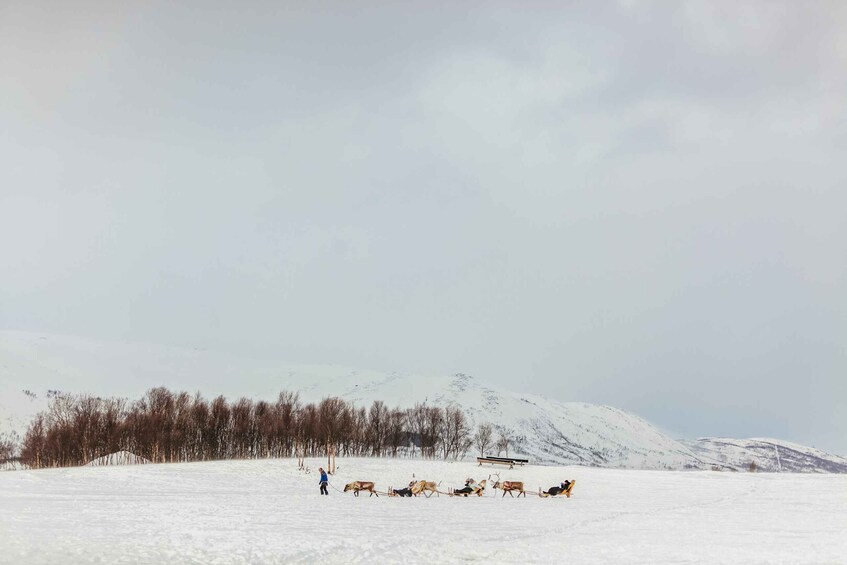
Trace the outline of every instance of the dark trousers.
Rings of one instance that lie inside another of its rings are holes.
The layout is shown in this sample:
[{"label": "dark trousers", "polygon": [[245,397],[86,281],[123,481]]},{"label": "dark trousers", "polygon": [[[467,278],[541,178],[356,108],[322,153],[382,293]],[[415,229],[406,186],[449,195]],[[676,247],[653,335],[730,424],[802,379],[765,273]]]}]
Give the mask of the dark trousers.
[{"label": "dark trousers", "polygon": [[320,491],[321,495],[328,495],[327,484],[326,482],[321,482],[320,485]]}]

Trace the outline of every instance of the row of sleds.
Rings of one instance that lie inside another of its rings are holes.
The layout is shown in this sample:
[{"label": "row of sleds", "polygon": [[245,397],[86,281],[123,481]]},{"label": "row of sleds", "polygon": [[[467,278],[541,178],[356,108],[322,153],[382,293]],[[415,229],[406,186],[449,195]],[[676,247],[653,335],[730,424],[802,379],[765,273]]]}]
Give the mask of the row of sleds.
[{"label": "row of sleds", "polygon": [[[480,497],[484,494],[488,479],[477,482],[472,477],[465,480],[465,486],[459,489],[450,488],[445,492],[439,490],[440,483],[421,480],[410,482],[408,487],[397,489],[390,487],[387,492],[388,496],[412,497],[422,495],[428,498],[434,494],[439,495],[443,494],[452,497],[466,497],[475,495]],[[528,493],[543,498],[562,496],[570,498],[576,480],[566,480],[544,491],[539,487],[538,492],[530,491]],[[527,493],[521,481],[506,481],[502,482],[498,480],[493,483],[493,489],[499,489],[503,491],[503,497],[508,492],[513,498],[516,491],[519,498],[522,494],[525,498]]]}]

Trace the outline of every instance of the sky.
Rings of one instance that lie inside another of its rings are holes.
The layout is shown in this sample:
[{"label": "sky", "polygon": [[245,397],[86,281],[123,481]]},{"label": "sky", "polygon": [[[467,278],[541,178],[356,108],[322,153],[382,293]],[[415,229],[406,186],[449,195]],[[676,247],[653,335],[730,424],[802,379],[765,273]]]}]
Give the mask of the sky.
[{"label": "sky", "polygon": [[778,437],[847,455],[847,5],[840,2],[460,2],[138,2],[5,0],[0,12],[0,328],[207,348],[292,363],[334,364],[383,371],[470,374],[497,385],[563,400],[604,403],[632,411],[679,436]]}]

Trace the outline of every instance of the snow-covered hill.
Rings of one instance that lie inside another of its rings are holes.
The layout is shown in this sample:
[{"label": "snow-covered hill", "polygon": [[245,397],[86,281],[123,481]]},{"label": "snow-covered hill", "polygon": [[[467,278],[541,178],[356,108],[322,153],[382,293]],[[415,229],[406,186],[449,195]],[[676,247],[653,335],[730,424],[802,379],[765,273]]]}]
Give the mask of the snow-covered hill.
[{"label": "snow-covered hill", "polygon": [[[67,336],[4,331],[0,333],[0,433],[14,431],[22,434],[33,415],[47,406],[47,394],[49,390],[138,398],[149,388],[163,385],[173,390],[199,391],[208,397],[222,394],[232,400],[242,396],[273,400],[280,390],[299,391],[303,400],[314,401],[333,395],[366,407],[376,400],[404,408],[419,402],[438,406],[456,405],[462,408],[474,425],[487,422],[513,439],[510,454],[524,456],[535,462],[638,469],[706,469],[716,467],[746,470],[751,460],[745,452],[721,458],[698,442],[684,443],[672,439],[640,417],[614,407],[554,400],[536,395],[504,390],[464,374],[428,376],[353,370],[334,366],[284,366],[259,360],[237,358],[210,351],[173,348],[144,344],[99,341]],[[783,458],[781,470],[812,471],[841,471],[839,458],[800,446],[793,446],[793,456]],[[762,464],[761,470],[777,470],[771,466]]]},{"label": "snow-covered hill", "polygon": [[717,466],[747,470],[752,467],[758,471],[778,472],[816,472],[847,473],[847,458],[837,456],[806,446],[780,440],[759,438],[751,439],[709,438],[701,438],[696,440],[685,440],[681,442],[705,461],[713,461]]},{"label": "snow-covered hill", "polygon": [[514,447],[511,453],[524,456],[536,462],[624,468],[663,469],[703,468],[702,463],[689,449],[663,434],[643,419],[633,414],[608,406],[550,400],[536,395],[518,393],[487,385],[468,375],[424,377],[394,374],[386,376],[331,368],[300,368],[285,375],[281,380],[288,388],[301,390],[306,398],[315,399],[334,394],[363,406],[378,398],[391,405],[408,407],[420,402],[441,406],[456,405],[462,408],[474,425],[486,422],[493,424],[498,432],[504,432],[513,439]]}]

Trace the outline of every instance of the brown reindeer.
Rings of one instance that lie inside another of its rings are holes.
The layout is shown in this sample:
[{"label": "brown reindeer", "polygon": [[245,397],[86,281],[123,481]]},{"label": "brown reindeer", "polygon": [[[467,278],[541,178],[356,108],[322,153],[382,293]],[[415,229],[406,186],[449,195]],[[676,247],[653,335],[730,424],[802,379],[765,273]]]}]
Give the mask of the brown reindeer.
[{"label": "brown reindeer", "polygon": [[522,495],[526,498],[526,493],[524,489],[524,483],[521,481],[506,481],[500,482],[499,480],[494,483],[493,488],[503,490],[503,498],[507,492],[513,497],[513,491],[519,491],[518,498]]},{"label": "brown reindeer", "polygon": [[355,481],[344,486],[344,493],[352,489],[354,496],[358,496],[360,491],[366,491],[370,492],[370,496],[376,495],[378,498],[379,494],[375,492],[375,486],[374,482],[364,481]]},{"label": "brown reindeer", "polygon": [[410,481],[409,486],[413,495],[416,496],[422,494],[428,498],[433,493],[440,496],[437,489],[437,484],[432,481],[427,481],[421,480],[419,481]]}]

